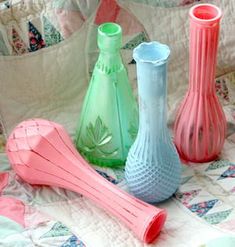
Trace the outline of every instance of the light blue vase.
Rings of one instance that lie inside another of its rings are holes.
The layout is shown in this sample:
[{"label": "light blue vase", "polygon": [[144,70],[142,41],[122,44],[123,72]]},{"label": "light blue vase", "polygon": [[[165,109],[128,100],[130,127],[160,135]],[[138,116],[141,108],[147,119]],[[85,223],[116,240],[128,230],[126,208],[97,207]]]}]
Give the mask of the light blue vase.
[{"label": "light blue vase", "polygon": [[170,51],[168,46],[155,42],[143,43],[134,49],[133,57],[137,64],[137,72],[139,99],[139,128],[137,137],[129,152],[127,159],[125,173],[126,178],[130,191],[137,197],[149,203],[156,203],[168,199],[178,188],[180,181],[181,167],[179,157],[175,147],[172,142],[167,126],[166,111],[166,91],[167,64]]}]

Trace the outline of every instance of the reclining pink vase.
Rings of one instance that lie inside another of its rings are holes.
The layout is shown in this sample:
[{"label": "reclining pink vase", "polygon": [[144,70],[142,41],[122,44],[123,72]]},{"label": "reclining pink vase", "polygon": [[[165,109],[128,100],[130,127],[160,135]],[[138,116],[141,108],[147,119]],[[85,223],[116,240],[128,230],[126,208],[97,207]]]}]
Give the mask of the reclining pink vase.
[{"label": "reclining pink vase", "polygon": [[21,123],[14,129],[8,139],[6,149],[9,160],[14,170],[22,179],[31,184],[56,186],[71,190],[81,194],[91,199],[103,208],[117,217],[127,225],[136,235],[139,239],[147,243],[154,241],[163,227],[166,217],[166,211],[145,203],[123,191],[116,186],[109,182],[95,171],[81,156],[74,147],[68,135],[61,125],[56,123],[41,119],[33,119]]},{"label": "reclining pink vase", "polygon": [[185,97],[180,107],[175,121],[174,132],[175,143],[181,159],[187,162],[207,162],[217,158],[222,149],[224,143],[226,132],[226,121],[225,116],[216,94],[215,85],[215,77],[216,61],[218,42],[221,15],[221,10],[216,6],[209,4],[200,4],[192,7],[189,14],[190,18],[190,31],[189,84],[189,88]]}]

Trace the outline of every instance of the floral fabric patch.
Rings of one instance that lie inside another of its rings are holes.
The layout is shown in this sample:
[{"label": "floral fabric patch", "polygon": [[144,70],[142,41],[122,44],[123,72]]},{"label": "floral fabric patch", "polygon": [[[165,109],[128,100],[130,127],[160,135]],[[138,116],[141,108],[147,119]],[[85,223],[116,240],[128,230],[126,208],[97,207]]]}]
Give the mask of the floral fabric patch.
[{"label": "floral fabric patch", "polygon": [[20,55],[28,52],[28,49],[26,45],[15,29],[14,27],[12,30],[12,40],[13,54],[16,55]]},{"label": "floral fabric patch", "polygon": [[41,34],[34,25],[30,22],[28,23],[29,27],[29,38],[30,52],[33,52],[45,47],[46,45],[43,39]]}]

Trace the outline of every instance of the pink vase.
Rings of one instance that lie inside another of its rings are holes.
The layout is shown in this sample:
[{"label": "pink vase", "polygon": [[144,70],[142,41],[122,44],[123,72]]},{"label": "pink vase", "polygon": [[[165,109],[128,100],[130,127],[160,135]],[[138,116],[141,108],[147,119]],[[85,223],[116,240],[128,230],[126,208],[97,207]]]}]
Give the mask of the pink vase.
[{"label": "pink vase", "polygon": [[10,162],[15,171],[22,179],[31,184],[41,184],[62,187],[80,193],[89,198],[106,210],[116,216],[121,220],[135,233],[138,238],[147,243],[154,241],[163,227],[166,217],[166,211],[145,203],[123,191],[116,186],[109,182],[101,176],[90,166],[87,163],[75,149],[69,137],[62,126],[52,122],[40,119],[26,121],[19,124],[8,138],[7,147],[7,154]]},{"label": "pink vase", "polygon": [[215,73],[219,31],[220,26],[221,10],[216,6],[209,4],[201,4],[192,7],[189,14],[190,20],[190,37],[189,88],[185,97],[180,107],[175,121],[174,132],[176,146],[180,155],[181,159],[187,162],[206,162],[215,159],[220,153],[224,143],[226,131],[226,119],[216,94],[215,87]]}]

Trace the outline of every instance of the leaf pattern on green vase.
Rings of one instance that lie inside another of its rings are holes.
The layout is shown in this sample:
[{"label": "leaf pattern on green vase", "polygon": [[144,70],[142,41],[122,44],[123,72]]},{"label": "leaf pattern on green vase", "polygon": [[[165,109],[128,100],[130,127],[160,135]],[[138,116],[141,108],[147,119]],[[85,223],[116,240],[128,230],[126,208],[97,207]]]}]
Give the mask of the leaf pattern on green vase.
[{"label": "leaf pattern on green vase", "polygon": [[118,148],[114,150],[110,151],[105,151],[104,149],[107,144],[109,144],[112,139],[112,134],[111,134],[106,126],[102,121],[100,117],[98,116],[95,122],[95,124],[89,123],[89,124],[86,128],[86,142],[83,138],[82,141],[82,148],[85,152],[90,153],[101,155],[103,157],[107,157],[114,156],[117,154]]}]

